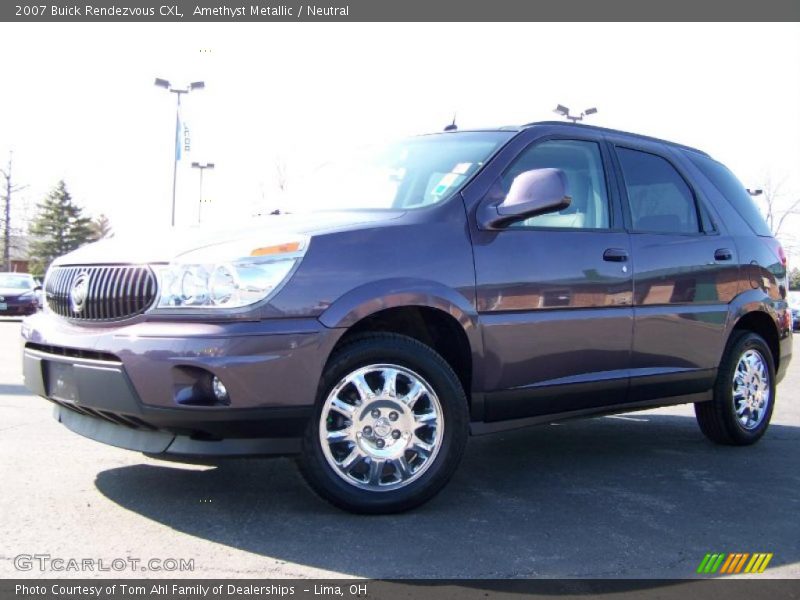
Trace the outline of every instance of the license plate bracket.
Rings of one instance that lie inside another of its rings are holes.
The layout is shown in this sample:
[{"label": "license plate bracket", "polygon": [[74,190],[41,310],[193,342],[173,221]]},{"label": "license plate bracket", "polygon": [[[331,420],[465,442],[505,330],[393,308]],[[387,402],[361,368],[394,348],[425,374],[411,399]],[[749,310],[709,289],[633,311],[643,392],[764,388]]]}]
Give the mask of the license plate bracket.
[{"label": "license plate bracket", "polygon": [[74,365],[55,361],[45,361],[44,365],[46,389],[48,397],[58,400],[75,403],[79,402],[77,383],[75,373]]}]

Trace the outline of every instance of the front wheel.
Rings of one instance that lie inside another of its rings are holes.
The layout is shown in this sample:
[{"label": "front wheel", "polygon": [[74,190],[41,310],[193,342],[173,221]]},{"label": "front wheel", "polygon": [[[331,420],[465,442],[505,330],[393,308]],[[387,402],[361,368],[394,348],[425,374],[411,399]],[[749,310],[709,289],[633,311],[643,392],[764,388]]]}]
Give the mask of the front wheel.
[{"label": "front wheel", "polygon": [[775,398],[775,372],[773,358],[769,348],[762,337],[752,332],[743,332],[731,339],[719,368],[712,401],[695,404],[695,413],[702,432],[714,443],[729,445],[750,445],[759,440],[767,430],[773,410]]},{"label": "front wheel", "polygon": [[371,334],[356,338],[344,346],[331,358],[321,381],[315,412],[306,432],[300,463],[301,470],[311,487],[324,498],[343,509],[360,513],[390,513],[410,509],[428,500],[446,484],[460,461],[467,440],[468,412],[464,391],[452,368],[431,348],[411,338],[394,334]]}]

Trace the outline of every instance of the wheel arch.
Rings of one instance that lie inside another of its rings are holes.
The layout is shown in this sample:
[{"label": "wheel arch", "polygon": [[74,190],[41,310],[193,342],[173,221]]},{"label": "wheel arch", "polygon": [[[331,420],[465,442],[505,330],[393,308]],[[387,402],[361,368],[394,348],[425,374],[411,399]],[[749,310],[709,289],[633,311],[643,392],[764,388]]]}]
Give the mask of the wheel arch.
[{"label": "wheel arch", "polygon": [[772,356],[775,369],[777,373],[780,362],[780,346],[778,326],[774,319],[766,310],[757,309],[742,313],[735,322],[728,337],[729,342],[737,333],[744,331],[749,331],[757,334],[765,340]]},{"label": "wheel arch", "polygon": [[455,371],[468,398],[475,386],[473,365],[482,352],[482,343],[478,326],[478,316],[469,300],[458,292],[435,282],[420,280],[387,280],[353,290],[332,304],[319,318],[326,327],[347,329],[331,351],[331,355],[342,345],[357,335],[370,332],[396,333],[409,336],[431,347],[441,355]]}]

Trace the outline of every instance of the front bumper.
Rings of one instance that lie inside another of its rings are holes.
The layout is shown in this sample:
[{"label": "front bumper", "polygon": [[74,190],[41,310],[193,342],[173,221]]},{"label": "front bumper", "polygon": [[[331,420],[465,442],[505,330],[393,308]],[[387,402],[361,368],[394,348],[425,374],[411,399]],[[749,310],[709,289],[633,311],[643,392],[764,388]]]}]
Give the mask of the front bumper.
[{"label": "front bumper", "polygon": [[29,301],[7,298],[0,302],[0,317],[21,316],[27,316],[36,313],[38,309],[38,305],[36,301]]},{"label": "front bumper", "polygon": [[[75,432],[111,445],[149,453],[179,457],[281,454],[296,452],[315,400],[316,388],[325,360],[339,336],[339,331],[326,328],[314,319],[287,319],[258,322],[215,323],[142,321],[129,325],[109,327],[76,327],[51,314],[39,314],[23,322],[25,384],[29,389],[55,403],[57,420]],[[219,376],[229,391],[230,405],[184,405],[188,373],[203,372]]]}]

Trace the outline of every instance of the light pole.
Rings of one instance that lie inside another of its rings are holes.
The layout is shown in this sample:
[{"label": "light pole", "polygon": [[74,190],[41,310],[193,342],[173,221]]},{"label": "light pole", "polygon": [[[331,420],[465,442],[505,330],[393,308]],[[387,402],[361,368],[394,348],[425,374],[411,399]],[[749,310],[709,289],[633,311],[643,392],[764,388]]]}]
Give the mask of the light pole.
[{"label": "light pole", "polygon": [[192,162],[191,166],[194,168],[199,169],[199,173],[200,177],[199,182],[199,194],[198,217],[198,224],[202,223],[201,222],[202,211],[203,195],[203,174],[206,169],[214,169],[215,165],[214,163],[206,163]]},{"label": "light pole", "polygon": [[180,113],[181,95],[187,94],[191,91],[203,89],[205,85],[203,81],[191,82],[188,87],[180,88],[173,87],[169,81],[161,78],[156,78],[154,82],[156,86],[166,89],[170,92],[176,94],[176,100],[175,151],[173,169],[172,203],[171,212],[171,224],[174,228],[175,222],[176,198],[177,164],[179,155],[180,131]]},{"label": "light pole", "polygon": [[585,116],[596,114],[598,112],[596,108],[592,107],[586,109],[578,115],[571,115],[569,109],[564,106],[559,104],[553,111],[558,114],[575,123],[583,120]]}]

